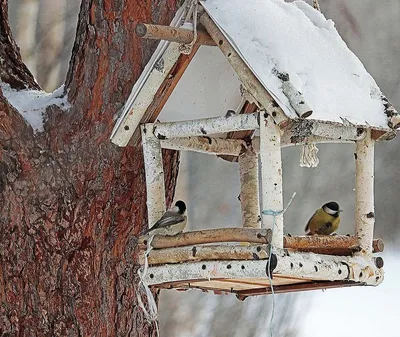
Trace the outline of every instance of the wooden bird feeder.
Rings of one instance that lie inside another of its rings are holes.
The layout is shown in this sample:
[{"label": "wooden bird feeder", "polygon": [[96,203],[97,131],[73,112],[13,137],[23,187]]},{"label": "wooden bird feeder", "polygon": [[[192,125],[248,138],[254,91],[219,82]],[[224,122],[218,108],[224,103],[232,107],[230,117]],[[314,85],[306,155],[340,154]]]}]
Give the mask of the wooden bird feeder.
[{"label": "wooden bird feeder", "polygon": [[[361,285],[379,285],[383,279],[383,259],[371,254],[384,251],[382,239],[372,240],[375,219],[373,186],[374,172],[374,142],[393,138],[400,121],[398,114],[364,69],[360,74],[371,80],[374,92],[372,113],[366,114],[364,120],[353,121],[350,115],[342,115],[338,110],[324,116],[322,107],[300,90],[296,75],[285,69],[278,69],[278,63],[271,69],[270,63],[261,65],[271,82],[266,83],[264,76],[244,51],[252,48],[252,36],[248,36],[247,42],[240,37],[234,27],[246,27],[245,14],[236,16],[235,22],[231,25],[219,17],[229,9],[212,5],[219,0],[207,1],[180,9],[169,27],[139,24],[136,31],[141,38],[163,39],[137,82],[115,127],[111,139],[117,145],[126,146],[140,140],[140,125],[146,175],[148,222],[151,227],[164,212],[166,207],[161,148],[183,151],[192,151],[220,156],[231,161],[238,161],[240,167],[242,228],[226,228],[188,232],[171,237],[156,235],[151,243],[153,249],[148,256],[149,266],[144,280],[150,287],[164,289],[185,289],[196,288],[217,293],[235,293],[241,299],[254,295],[271,293],[271,286],[277,293]],[[323,143],[344,143],[356,143],[356,187],[355,236],[285,236],[283,232],[283,202],[281,149],[287,146]],[[229,112],[218,117],[172,122],[156,122],[157,117],[201,44],[219,48],[236,73],[242,84],[245,102],[238,113]],[[190,17],[187,12],[193,13],[192,25],[195,29],[181,28],[182,19]],[[269,2],[265,2],[265,8],[259,8],[263,15],[273,10]],[[191,44],[191,52],[182,55],[182,45]],[[145,250],[147,242],[145,238],[140,238],[141,247]],[[267,23],[263,35],[269,36]],[[278,92],[270,89],[278,84]],[[274,59],[274,55],[267,55],[266,59]],[[296,6],[285,2],[282,6]]]}]

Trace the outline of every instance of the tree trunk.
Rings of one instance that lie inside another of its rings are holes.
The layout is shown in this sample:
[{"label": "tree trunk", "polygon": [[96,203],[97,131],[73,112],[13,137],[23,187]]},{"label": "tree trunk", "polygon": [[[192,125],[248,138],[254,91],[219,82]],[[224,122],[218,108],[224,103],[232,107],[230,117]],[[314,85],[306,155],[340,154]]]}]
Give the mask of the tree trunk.
[{"label": "tree trunk", "polygon": [[[178,6],[178,0],[138,0],[126,1],[110,0],[96,1],[84,0],[80,11],[75,43],[65,86],[65,92],[71,105],[67,112],[56,106],[47,108],[44,132],[35,134],[16,109],[8,102],[0,89],[0,335],[22,336],[155,336],[155,327],[145,321],[136,299],[138,259],[137,239],[141,231],[147,226],[145,182],[141,147],[118,148],[108,141],[116,116],[157,43],[138,39],[133,32],[138,21],[168,25]],[[8,25],[7,0],[2,0],[0,6],[0,80],[16,89],[40,89],[33,77],[22,61]],[[166,151],[164,155],[167,204],[172,203],[179,162],[178,152]]]}]

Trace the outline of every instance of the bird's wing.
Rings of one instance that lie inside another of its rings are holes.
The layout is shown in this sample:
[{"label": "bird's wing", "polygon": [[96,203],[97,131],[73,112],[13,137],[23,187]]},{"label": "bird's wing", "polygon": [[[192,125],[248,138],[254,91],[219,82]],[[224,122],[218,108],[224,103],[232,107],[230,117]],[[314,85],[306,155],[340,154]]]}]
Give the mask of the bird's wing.
[{"label": "bird's wing", "polygon": [[163,214],[163,216],[149,229],[152,230],[158,228],[165,227],[179,223],[185,220],[185,216],[181,214],[177,214],[176,212],[168,211]]},{"label": "bird's wing", "polygon": [[305,228],[306,233],[309,229],[309,226],[312,219],[314,217],[317,212],[316,210],[313,215],[309,220],[307,223],[306,227]]}]

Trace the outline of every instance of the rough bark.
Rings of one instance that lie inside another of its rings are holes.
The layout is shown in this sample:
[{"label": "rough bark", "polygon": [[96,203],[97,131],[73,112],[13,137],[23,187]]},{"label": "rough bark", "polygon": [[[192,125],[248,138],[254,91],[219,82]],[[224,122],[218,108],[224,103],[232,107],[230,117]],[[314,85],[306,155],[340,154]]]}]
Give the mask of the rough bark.
[{"label": "rough bark", "polygon": [[[47,119],[44,132],[36,135],[19,114],[7,101],[0,90],[0,329],[1,335],[37,336],[155,336],[155,327],[146,323],[136,301],[135,289],[137,284],[137,236],[147,225],[145,184],[142,151],[140,146],[121,149],[110,143],[109,138],[115,115],[123,105],[134,83],[155,47],[155,43],[141,40],[132,33],[137,22],[168,24],[177,9],[177,0],[125,1],[114,0],[88,1],[82,3],[73,51],[65,87],[71,106],[67,113],[54,106],[47,109]],[[18,48],[12,37],[7,20],[7,1],[2,1],[0,7],[0,79],[14,88],[39,88],[29,71],[22,62]],[[179,160],[177,152],[165,151],[164,157],[167,204],[172,202]]]}]

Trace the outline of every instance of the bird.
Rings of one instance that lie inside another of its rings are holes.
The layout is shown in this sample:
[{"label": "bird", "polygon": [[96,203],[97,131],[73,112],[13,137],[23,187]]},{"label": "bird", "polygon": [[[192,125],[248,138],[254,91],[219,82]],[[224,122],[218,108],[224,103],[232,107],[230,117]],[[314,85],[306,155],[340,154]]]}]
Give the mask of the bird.
[{"label": "bird", "polygon": [[337,202],[332,201],[324,204],[321,208],[317,209],[306,225],[305,230],[307,235],[329,235],[333,233],[338,229],[340,222],[340,216],[339,216],[342,211],[339,207]]},{"label": "bird", "polygon": [[180,233],[185,229],[187,222],[187,216],[185,215],[186,209],[186,204],[182,200],[178,200],[173,207],[167,210],[155,224],[150,228],[143,233],[142,236],[147,235],[155,235],[172,236],[176,235]]}]

